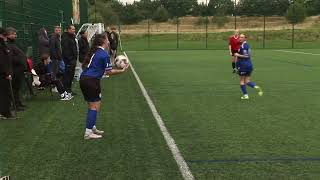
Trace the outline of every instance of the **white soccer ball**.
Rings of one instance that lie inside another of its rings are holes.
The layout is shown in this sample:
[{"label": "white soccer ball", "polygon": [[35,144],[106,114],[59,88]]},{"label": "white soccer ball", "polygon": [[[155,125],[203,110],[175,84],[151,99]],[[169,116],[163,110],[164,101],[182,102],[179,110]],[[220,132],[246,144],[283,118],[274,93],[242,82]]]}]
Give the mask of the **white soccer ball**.
[{"label": "white soccer ball", "polygon": [[127,66],[129,62],[127,57],[123,55],[120,55],[116,57],[115,61],[115,65],[117,68],[121,68],[122,69]]}]

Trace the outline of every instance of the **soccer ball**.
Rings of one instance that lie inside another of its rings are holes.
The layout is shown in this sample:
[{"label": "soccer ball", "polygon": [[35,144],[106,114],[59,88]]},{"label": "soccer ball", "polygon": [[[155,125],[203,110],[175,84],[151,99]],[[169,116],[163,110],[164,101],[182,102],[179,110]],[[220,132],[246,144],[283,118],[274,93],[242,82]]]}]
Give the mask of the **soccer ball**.
[{"label": "soccer ball", "polygon": [[123,55],[120,55],[116,57],[115,62],[115,66],[118,68],[122,69],[127,66],[129,62],[127,57]]}]

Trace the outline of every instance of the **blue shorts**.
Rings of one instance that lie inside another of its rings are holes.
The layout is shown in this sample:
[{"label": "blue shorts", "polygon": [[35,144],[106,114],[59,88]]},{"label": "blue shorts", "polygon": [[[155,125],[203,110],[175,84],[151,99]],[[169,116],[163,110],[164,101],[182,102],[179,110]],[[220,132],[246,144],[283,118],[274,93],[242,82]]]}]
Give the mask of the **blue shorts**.
[{"label": "blue shorts", "polygon": [[247,76],[247,77],[251,76],[252,72],[253,71],[238,71],[239,76]]}]

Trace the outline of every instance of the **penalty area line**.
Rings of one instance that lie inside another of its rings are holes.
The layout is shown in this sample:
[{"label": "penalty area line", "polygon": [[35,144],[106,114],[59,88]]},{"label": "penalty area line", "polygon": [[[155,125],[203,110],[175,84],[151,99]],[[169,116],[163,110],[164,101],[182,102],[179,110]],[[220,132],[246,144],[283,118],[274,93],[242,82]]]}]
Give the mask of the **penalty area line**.
[{"label": "penalty area line", "polygon": [[185,180],[193,180],[195,179],[188,166],[188,165],[181,154],[179,149],[176,144],[174,139],[173,138],[170,134],[163,121],[155,106],[143,84],[131,63],[126,53],[127,52],[123,52],[129,61],[130,66],[132,71],[139,86],[142,92],[143,96],[144,96],[155,119],[170,150],[178,166],[181,173],[181,174]]}]

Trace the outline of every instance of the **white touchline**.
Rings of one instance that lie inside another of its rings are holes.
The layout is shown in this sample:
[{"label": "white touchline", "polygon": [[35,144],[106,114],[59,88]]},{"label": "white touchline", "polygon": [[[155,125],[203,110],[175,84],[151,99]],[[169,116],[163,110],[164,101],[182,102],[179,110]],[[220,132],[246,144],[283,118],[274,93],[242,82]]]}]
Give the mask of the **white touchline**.
[{"label": "white touchline", "polygon": [[166,142],[172,153],[182,175],[185,180],[193,180],[195,179],[188,166],[186,162],[182,156],[175,142],[175,141],[170,134],[165,125],[153,102],[152,101],[139,77],[131,63],[126,53],[124,51],[124,55],[128,58],[131,69],[136,79],[145,98],[160,129],[164,137]]},{"label": "white touchline", "polygon": [[282,50],[275,50],[273,51],[283,52],[290,53],[299,54],[312,55],[316,56],[320,56],[320,54],[309,53],[305,52],[294,51]]}]

